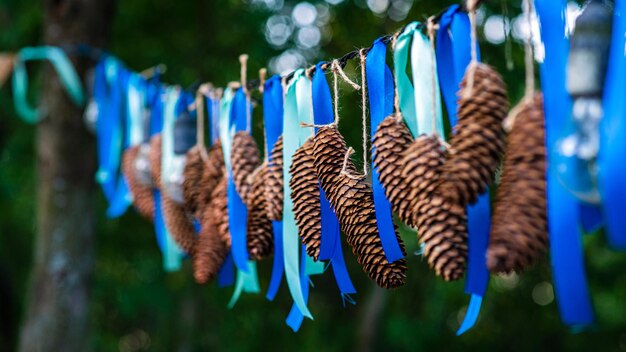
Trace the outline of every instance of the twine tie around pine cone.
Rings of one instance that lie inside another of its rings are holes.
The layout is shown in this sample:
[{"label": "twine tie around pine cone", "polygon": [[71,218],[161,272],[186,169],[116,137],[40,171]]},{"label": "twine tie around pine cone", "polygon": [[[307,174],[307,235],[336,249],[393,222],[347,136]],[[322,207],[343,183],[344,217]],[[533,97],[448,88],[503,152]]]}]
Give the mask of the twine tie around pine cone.
[{"label": "twine tie around pine cone", "polygon": [[[405,284],[407,268],[405,258],[392,263],[387,261],[378,232],[371,188],[360,178],[356,177],[356,169],[353,163],[348,159],[344,168],[344,161],[347,150],[345,141],[335,126],[320,127],[314,138],[314,151],[316,171],[321,185],[337,215],[342,232],[346,234],[348,244],[352,247],[353,253],[357,255],[357,261],[364,267],[364,271],[380,286],[386,288],[394,288]],[[404,253],[404,246],[394,226],[396,237]]]},{"label": "twine tie around pine cone", "polygon": [[122,156],[122,171],[127,182],[130,192],[133,197],[133,205],[142,216],[150,220],[154,220],[154,214],[155,210],[154,205],[154,200],[152,192],[152,187],[144,185],[137,179],[137,171],[135,165],[136,160],[139,153],[140,147],[138,144],[137,146],[133,146],[125,150]]},{"label": "twine tie around pine cone", "polygon": [[197,239],[195,251],[193,258],[193,263],[194,277],[197,283],[203,284],[214,278],[223,264],[228,253],[228,248],[219,235],[217,226],[214,221],[214,213],[210,206],[205,207],[201,218],[202,228]]},{"label": "twine tie around pine cone", "polygon": [[265,194],[267,210],[267,214],[270,220],[278,221],[282,220],[283,204],[283,149],[282,134],[273,147],[271,154],[271,159],[268,165],[268,171],[266,175],[265,190]]},{"label": "twine tie around pine cone", "polygon": [[[438,191],[444,196],[464,205],[475,203],[480,195],[486,191],[489,186],[493,184],[496,170],[500,164],[505,142],[505,134],[503,123],[509,107],[505,85],[500,75],[492,67],[479,63],[471,63],[461,84],[460,96],[458,104],[458,123],[455,129],[455,133],[450,142],[450,153],[441,170],[442,182]],[[471,86],[467,84],[472,74],[474,78]]]},{"label": "twine tie around pine cone", "polygon": [[321,235],[321,214],[319,185],[315,167],[315,158],[313,153],[314,147],[314,142],[313,138],[309,138],[295,153],[293,157],[293,162],[289,171],[291,175],[290,184],[294,215],[298,230],[300,239],[305,246],[308,255],[316,261],[319,259]]},{"label": "twine tie around pine cone", "polygon": [[437,275],[442,277],[447,281],[458,280],[463,276],[467,257],[467,231],[465,207],[449,199],[443,197],[436,192],[440,177],[440,170],[444,162],[446,154],[441,140],[435,135],[428,136],[420,135],[405,152],[402,161],[403,167],[401,175],[408,188],[407,200],[413,210],[412,221],[417,227],[418,237],[419,242],[422,246],[424,256]]},{"label": "twine tie around pine cone", "polygon": [[232,174],[237,192],[246,205],[248,205],[248,196],[251,186],[250,176],[260,164],[260,157],[258,147],[253,137],[247,132],[241,131],[236,133],[233,138],[231,155],[232,165]]},{"label": "twine tie around pine cone", "polygon": [[250,193],[250,200],[247,223],[247,246],[249,255],[252,260],[261,260],[271,255],[273,251],[274,241],[272,224],[266,214],[265,184],[267,169],[267,165],[263,164],[259,169],[254,172],[252,182]]},{"label": "twine tie around pine cone", "polygon": [[392,206],[393,211],[398,215],[399,219],[411,227],[416,227],[412,218],[413,208],[410,204],[407,194],[409,193],[406,182],[404,182],[401,172],[403,167],[402,160],[403,154],[413,141],[412,135],[402,120],[401,114],[393,114],[384,119],[379,125],[372,139],[372,150],[374,166],[377,171],[379,179],[385,191],[385,195],[390,202]]},{"label": "twine tie around pine cone", "polygon": [[493,273],[506,273],[522,270],[532,265],[545,250],[548,242],[546,204],[546,180],[545,175],[546,161],[545,132],[543,106],[543,97],[541,93],[537,93],[523,101],[513,110],[514,120],[507,142],[507,147],[504,158],[503,168],[496,194],[489,246],[487,253],[487,266]]}]

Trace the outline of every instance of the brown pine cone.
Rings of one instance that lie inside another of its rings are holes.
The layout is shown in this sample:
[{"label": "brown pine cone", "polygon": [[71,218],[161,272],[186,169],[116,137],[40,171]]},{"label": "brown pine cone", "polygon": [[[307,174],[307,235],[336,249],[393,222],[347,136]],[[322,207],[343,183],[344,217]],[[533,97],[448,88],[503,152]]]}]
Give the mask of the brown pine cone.
[{"label": "brown pine cone", "polygon": [[162,187],[161,182],[161,169],[162,147],[162,138],[161,134],[155,134],[150,140],[150,153],[149,155],[150,169],[153,181],[155,187],[160,189]]},{"label": "brown pine cone", "polygon": [[[440,186],[440,193],[444,196],[458,202],[463,205],[475,203],[480,195],[486,191],[488,187],[493,184],[496,170],[500,163],[505,141],[505,133],[502,123],[506,116],[509,107],[505,85],[500,75],[492,67],[478,63],[469,65],[461,86],[458,108],[458,123],[455,129],[455,135],[451,138],[450,156],[443,165],[441,174],[443,182]],[[469,77],[474,72],[473,86],[468,86]]]},{"label": "brown pine cone", "polygon": [[403,121],[401,114],[395,114],[387,117],[380,123],[373,137],[372,144],[372,153],[374,157],[374,166],[377,170],[379,179],[385,191],[385,195],[390,202],[393,210],[398,215],[399,219],[411,227],[415,226],[412,216],[413,208],[410,204],[407,194],[409,193],[406,182],[404,182],[401,172],[403,167],[402,159],[405,151],[410,146],[413,141],[412,135]]},{"label": "brown pine cone", "polygon": [[444,162],[446,153],[440,139],[436,136],[420,135],[406,151],[402,161],[403,167],[402,176],[407,184],[408,191],[407,198],[413,211],[413,220],[418,230],[418,239],[422,247],[424,256],[437,275],[443,277],[445,281],[459,280],[464,274],[467,255],[467,230],[465,206],[460,205],[455,202],[443,197],[436,192],[440,177],[440,169]]},{"label": "brown pine cone", "polygon": [[201,176],[198,182],[198,188],[199,190],[197,202],[197,209],[195,214],[196,218],[201,219],[204,213],[205,209],[208,205],[211,199],[211,194],[221,179],[224,171],[224,160],[221,145],[219,141],[210,147],[207,153],[207,160]]},{"label": "brown pine cone", "polygon": [[267,210],[267,213],[270,220],[278,221],[282,220],[283,206],[283,151],[282,134],[275,144],[271,152],[271,159],[268,165],[268,170],[265,185],[265,194]]},{"label": "brown pine cone", "polygon": [[264,188],[267,170],[267,165],[263,164],[253,175],[252,186],[250,192],[250,202],[247,223],[247,244],[249,256],[253,260],[261,260],[271,255],[273,251],[273,230],[271,222],[267,216],[264,192]]},{"label": "brown pine cone", "polygon": [[487,266],[492,272],[505,273],[522,270],[532,265],[545,250],[548,242],[546,204],[546,181],[545,177],[546,157],[543,100],[542,94],[538,93],[530,99],[524,101],[515,109],[516,113],[511,131],[508,137],[502,172],[496,194],[489,246],[487,253]]},{"label": "brown pine cone", "polygon": [[219,236],[217,227],[213,220],[213,213],[211,208],[207,205],[201,219],[202,227],[197,239],[195,251],[193,258],[193,263],[194,277],[197,283],[203,284],[214,278],[223,264],[228,253],[228,249],[225,244]]},{"label": "brown pine cone", "polygon": [[260,164],[260,157],[258,147],[253,137],[248,133],[244,131],[241,131],[236,133],[233,139],[232,146],[231,155],[232,173],[236,189],[242,200],[248,205],[248,194],[251,187],[250,176],[253,172]]},{"label": "brown pine cone", "polygon": [[229,229],[228,206],[228,199],[227,195],[228,183],[226,177],[223,176],[213,191],[211,197],[211,201],[208,208],[213,217],[213,221],[217,229],[218,234],[227,247],[227,248],[231,248],[231,239]]},{"label": "brown pine cone", "polygon": [[177,203],[166,195],[165,191],[162,195],[162,201],[163,217],[167,228],[175,241],[182,250],[193,256],[196,239],[195,230],[191,218],[186,212],[184,206]]},{"label": "brown pine cone", "polygon": [[186,154],[186,160],[183,172],[183,182],[182,187],[183,191],[184,205],[188,213],[195,214],[197,210],[200,191],[199,184],[205,169],[205,162],[201,154],[207,152],[202,150],[203,146],[196,145],[189,150]]},{"label": "brown pine cone", "polygon": [[[337,215],[342,232],[346,234],[348,243],[357,257],[357,261],[364,267],[364,271],[380,286],[386,288],[394,288],[405,284],[407,269],[405,258],[392,263],[388,262],[384,253],[378,231],[371,188],[368,184],[361,179],[356,177],[356,168],[349,159],[344,172],[342,171],[347,148],[346,143],[335,126],[321,127],[315,135],[314,153],[316,169],[319,181]],[[396,232],[396,236],[404,254],[404,244]]]},{"label": "brown pine cone", "polygon": [[133,197],[133,205],[142,216],[150,220],[154,220],[154,200],[151,186],[144,185],[138,180],[136,175],[137,171],[135,167],[135,161],[139,152],[140,146],[134,146],[125,150],[122,156],[122,170],[130,191]]},{"label": "brown pine cone", "polygon": [[313,154],[314,144],[313,138],[309,138],[293,155],[293,161],[289,171],[291,175],[290,184],[294,215],[300,238],[306,248],[307,254],[316,261],[318,260],[320,251],[321,229],[321,221],[320,194],[318,181],[315,166],[315,158]]}]

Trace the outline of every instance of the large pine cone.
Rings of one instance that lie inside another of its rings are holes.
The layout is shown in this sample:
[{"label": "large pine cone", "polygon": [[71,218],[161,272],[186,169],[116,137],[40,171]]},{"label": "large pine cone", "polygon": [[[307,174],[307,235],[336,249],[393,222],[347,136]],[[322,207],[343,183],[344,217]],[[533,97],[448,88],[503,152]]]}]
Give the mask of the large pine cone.
[{"label": "large pine cone", "polygon": [[319,185],[315,165],[315,158],[313,153],[314,147],[314,142],[313,138],[309,138],[295,153],[293,157],[293,161],[289,171],[291,175],[290,184],[294,215],[300,238],[306,248],[307,254],[316,261],[318,260],[320,251],[321,229],[321,219],[320,196]]},{"label": "large pine cone", "polygon": [[186,161],[183,173],[183,182],[182,186],[183,190],[184,205],[186,210],[191,214],[195,214],[197,210],[200,191],[199,184],[205,169],[205,162],[203,159],[202,155],[205,151],[202,150],[203,146],[196,145],[189,150],[186,154]]},{"label": "large pine cone", "polygon": [[504,273],[522,270],[533,264],[545,249],[548,242],[546,204],[546,181],[545,176],[546,156],[543,104],[543,96],[538,92],[530,99],[522,102],[520,107],[513,110],[517,112],[509,137],[500,182],[497,191],[491,230],[490,242],[487,254],[487,265],[492,272]]},{"label": "large pine cone", "polygon": [[253,260],[260,260],[265,258],[272,254],[273,250],[273,230],[271,222],[267,216],[266,209],[266,202],[264,194],[264,189],[267,170],[267,165],[263,165],[254,173],[250,195],[250,202],[247,223],[247,244],[249,256]]},{"label": "large pine cone", "polygon": [[228,249],[226,245],[219,236],[217,227],[214,221],[214,215],[210,206],[206,206],[201,219],[202,227],[197,239],[193,261],[194,277],[196,281],[201,284],[205,283],[214,278],[223,264],[228,253]]},{"label": "large pine cone", "polygon": [[197,209],[195,215],[196,218],[201,219],[204,213],[206,208],[211,200],[211,196],[213,191],[222,178],[225,165],[221,145],[219,141],[210,147],[207,153],[207,160],[204,166],[203,172],[197,186],[199,190],[196,201],[197,205]]},{"label": "large pine cone", "polygon": [[196,235],[192,220],[185,210],[184,206],[177,203],[166,195],[166,193],[162,193],[162,201],[163,217],[167,228],[175,241],[182,250],[191,255],[193,255],[196,241]]},{"label": "large pine cone", "polygon": [[265,186],[265,194],[267,210],[267,214],[270,220],[278,221],[282,220],[283,206],[283,147],[282,134],[275,144],[271,152],[271,157],[268,165],[268,169]]},{"label": "large pine cone", "polygon": [[138,180],[136,175],[137,171],[135,165],[135,161],[139,153],[140,146],[134,146],[125,150],[122,156],[122,170],[130,191],[133,197],[133,205],[142,216],[150,220],[154,220],[154,214],[155,210],[154,205],[154,200],[151,186],[144,185]]},{"label": "large pine cone", "polygon": [[251,187],[250,176],[260,164],[260,159],[259,150],[255,140],[250,134],[244,131],[241,131],[236,133],[233,139],[231,155],[232,173],[236,189],[242,200],[248,205],[248,194]]},{"label": "large pine cone", "polygon": [[[492,68],[484,64],[474,63],[469,66],[461,86],[460,97],[458,104],[458,123],[455,129],[455,134],[451,140],[450,156],[443,165],[442,172],[443,182],[440,187],[440,192],[446,197],[457,201],[463,205],[476,203],[479,195],[485,192],[494,181],[496,170],[500,163],[505,141],[505,132],[502,123],[506,116],[509,107],[505,85],[500,75]],[[474,71],[474,79],[472,88],[467,85],[472,71]]]},{"label": "large pine cone", "polygon": [[153,181],[155,187],[160,189],[162,187],[161,180],[161,170],[162,148],[162,138],[161,134],[155,134],[150,140],[150,151],[149,155],[150,169]]},{"label": "large pine cone", "polygon": [[439,171],[444,162],[446,153],[442,144],[438,137],[422,135],[418,137],[406,151],[402,161],[404,165],[402,175],[410,192],[407,196],[414,210],[413,221],[417,225],[419,242],[423,247],[423,253],[429,264],[435,271],[436,275],[443,277],[447,281],[460,279],[464,274],[467,255],[467,228],[465,207],[440,195],[436,192],[439,181]]},{"label": "large pine cone", "polygon": [[231,238],[229,230],[228,205],[228,198],[227,194],[228,186],[228,182],[226,176],[221,179],[211,194],[211,201],[208,207],[213,217],[213,221],[217,229],[218,234],[227,247],[227,248],[231,248]]},{"label": "large pine cone", "polygon": [[[358,262],[364,267],[364,271],[380,286],[386,288],[394,288],[405,284],[407,269],[405,258],[392,263],[388,262],[384,253],[378,231],[371,188],[368,184],[352,175],[356,175],[356,168],[350,160],[347,164],[346,172],[342,173],[343,163],[347,149],[346,143],[335,126],[321,127],[315,135],[314,153],[316,169],[319,181],[331,204],[336,212],[342,232],[346,234],[348,243],[357,257]],[[397,239],[404,253],[404,244],[396,232]]]},{"label": "large pine cone", "polygon": [[407,196],[409,192],[407,184],[403,179],[401,173],[403,166],[402,160],[404,153],[413,141],[412,135],[402,120],[401,115],[395,114],[387,117],[380,123],[373,137],[372,144],[372,150],[374,165],[378,173],[379,179],[385,191],[385,195],[390,202],[393,210],[398,216],[400,220],[410,226],[415,227],[412,215],[413,209]]}]

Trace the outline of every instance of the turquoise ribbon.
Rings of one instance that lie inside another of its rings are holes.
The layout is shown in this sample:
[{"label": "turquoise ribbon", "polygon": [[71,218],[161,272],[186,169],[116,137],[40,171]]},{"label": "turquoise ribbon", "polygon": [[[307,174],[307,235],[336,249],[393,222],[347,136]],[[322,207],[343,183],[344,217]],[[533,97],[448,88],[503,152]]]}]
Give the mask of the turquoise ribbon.
[{"label": "turquoise ribbon", "polygon": [[37,108],[31,107],[27,100],[28,84],[28,75],[24,62],[36,60],[47,60],[52,64],[60,78],[62,84],[68,93],[73,103],[80,107],[84,105],[85,99],[81,82],[79,77],[68,57],[60,48],[48,46],[30,47],[24,48],[18,52],[15,63],[12,81],[13,89],[14,105],[19,116],[25,121],[29,123],[35,123],[39,121],[41,117]]},{"label": "turquoise ribbon", "polygon": [[445,136],[443,123],[440,90],[437,74],[437,65],[434,59],[435,55],[430,41],[421,31],[415,31],[413,37],[413,42],[411,50],[411,62],[414,90],[415,108],[417,124],[417,135],[431,135],[436,132],[441,137]]},{"label": "turquoise ribbon", "polygon": [[417,137],[419,134],[417,117],[416,112],[414,87],[407,73],[408,58],[411,40],[419,25],[419,22],[411,22],[398,37],[395,45],[393,61],[400,107],[400,111],[413,137]]}]

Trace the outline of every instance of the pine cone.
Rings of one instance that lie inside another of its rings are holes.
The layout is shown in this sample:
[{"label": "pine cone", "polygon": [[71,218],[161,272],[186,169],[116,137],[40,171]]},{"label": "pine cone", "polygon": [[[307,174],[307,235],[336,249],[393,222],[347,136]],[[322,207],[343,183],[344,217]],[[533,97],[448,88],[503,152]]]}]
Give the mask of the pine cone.
[{"label": "pine cone", "polygon": [[538,92],[531,99],[524,101],[515,109],[516,113],[512,129],[508,137],[507,149],[504,158],[503,170],[497,190],[492,223],[489,248],[487,254],[487,265],[492,272],[503,273],[520,271],[532,265],[545,249],[548,242],[546,204],[546,181],[545,176],[546,156],[543,104],[543,96]]},{"label": "pine cone", "polygon": [[224,161],[221,144],[218,142],[209,148],[207,155],[207,160],[204,166],[203,172],[198,182],[198,188],[199,190],[197,202],[197,209],[195,214],[196,218],[201,219],[204,213],[205,209],[208,205],[211,199],[211,194],[219,182],[222,177],[224,169]]},{"label": "pine cone", "polygon": [[282,220],[283,204],[283,143],[282,134],[275,144],[271,152],[271,159],[268,165],[267,179],[265,185],[265,194],[267,210],[267,213],[270,220],[278,221]]},{"label": "pine cone", "polygon": [[183,173],[183,182],[182,186],[183,190],[184,206],[188,213],[195,214],[197,210],[200,191],[199,184],[205,169],[205,163],[202,156],[203,151],[201,146],[196,145],[189,150],[186,154],[186,161]]},{"label": "pine cone", "polygon": [[372,140],[372,153],[374,157],[374,166],[377,170],[379,179],[385,191],[385,195],[390,202],[393,210],[403,222],[412,227],[416,226],[412,217],[413,209],[406,194],[410,193],[401,173],[403,166],[402,160],[403,154],[413,141],[412,135],[402,120],[401,115],[395,114],[387,117],[380,123]]},{"label": "pine cone", "polygon": [[203,284],[214,278],[223,264],[228,253],[228,249],[225,244],[219,236],[217,227],[213,220],[213,213],[211,208],[207,206],[202,216],[202,228],[198,236],[193,260],[194,277],[197,283]]},{"label": "pine cone", "polygon": [[435,271],[436,275],[441,276],[447,281],[457,280],[463,276],[467,255],[467,231],[465,206],[443,197],[436,192],[440,177],[439,171],[445,160],[445,150],[438,136],[430,136],[422,135],[417,138],[405,152],[402,162],[404,166],[402,176],[406,183],[409,192],[406,196],[410,203],[413,214],[412,222],[417,226],[419,243],[423,246],[423,253],[429,264]]},{"label": "pine cone", "polygon": [[150,140],[150,152],[149,157],[150,165],[150,169],[153,181],[156,188],[161,188],[161,170],[162,148],[162,138],[160,134],[158,134],[153,136]]},{"label": "pine cone", "polygon": [[267,165],[263,165],[254,173],[250,195],[250,203],[247,224],[247,244],[249,255],[252,260],[260,260],[265,258],[272,254],[273,250],[273,230],[271,222],[267,216],[266,209],[266,202],[264,194],[264,188],[267,170]]},{"label": "pine cone", "polygon": [[154,202],[152,190],[152,187],[143,185],[137,178],[136,175],[135,161],[139,152],[140,146],[134,146],[125,150],[122,156],[122,170],[130,191],[133,197],[133,203],[138,212],[144,217],[150,220],[154,220]]},{"label": "pine cone", "polygon": [[[440,186],[441,194],[458,202],[463,205],[475,203],[480,195],[494,182],[495,172],[500,163],[505,141],[505,132],[502,124],[509,107],[507,97],[506,88],[500,75],[492,68],[486,65],[478,63],[469,66],[461,86],[458,108],[458,123],[455,129],[456,133],[451,140],[450,156],[443,165],[441,174],[444,182]],[[468,81],[472,71],[474,72],[474,79],[472,88],[468,86]]]},{"label": "pine cone", "polygon": [[177,203],[164,193],[162,195],[162,201],[163,217],[167,228],[175,241],[182,250],[193,256],[196,239],[196,236],[194,227],[190,217],[186,212],[184,206]]},{"label": "pine cone", "polygon": [[236,133],[233,139],[231,155],[232,173],[236,189],[242,200],[248,205],[248,194],[251,187],[250,176],[253,172],[260,164],[259,149],[253,137],[248,133],[244,131],[241,131]]},{"label": "pine cone", "polygon": [[213,218],[213,222],[217,229],[219,236],[229,249],[231,246],[231,239],[229,229],[228,206],[228,200],[227,196],[228,182],[226,177],[223,176],[213,191],[211,197],[211,201],[208,208]]},{"label": "pine cone", "polygon": [[291,197],[293,204],[293,209],[300,238],[306,248],[307,254],[316,261],[318,260],[320,251],[321,229],[321,219],[320,196],[319,186],[315,166],[315,158],[313,154],[314,144],[313,138],[309,138],[293,155],[293,161],[289,171],[291,175],[290,185],[291,191]]},{"label": "pine cone", "polygon": [[[388,262],[384,253],[378,231],[371,188],[361,179],[356,179],[356,168],[352,162],[348,161],[345,172],[342,172],[344,158],[347,150],[346,143],[335,126],[321,127],[315,135],[314,153],[316,169],[319,181],[331,204],[335,210],[339,221],[341,230],[346,234],[348,243],[357,257],[358,262],[363,265],[370,278],[376,281],[379,286],[386,288],[394,288],[405,284],[407,268],[405,258],[392,263]],[[396,236],[404,254],[404,244],[396,232]]]}]

